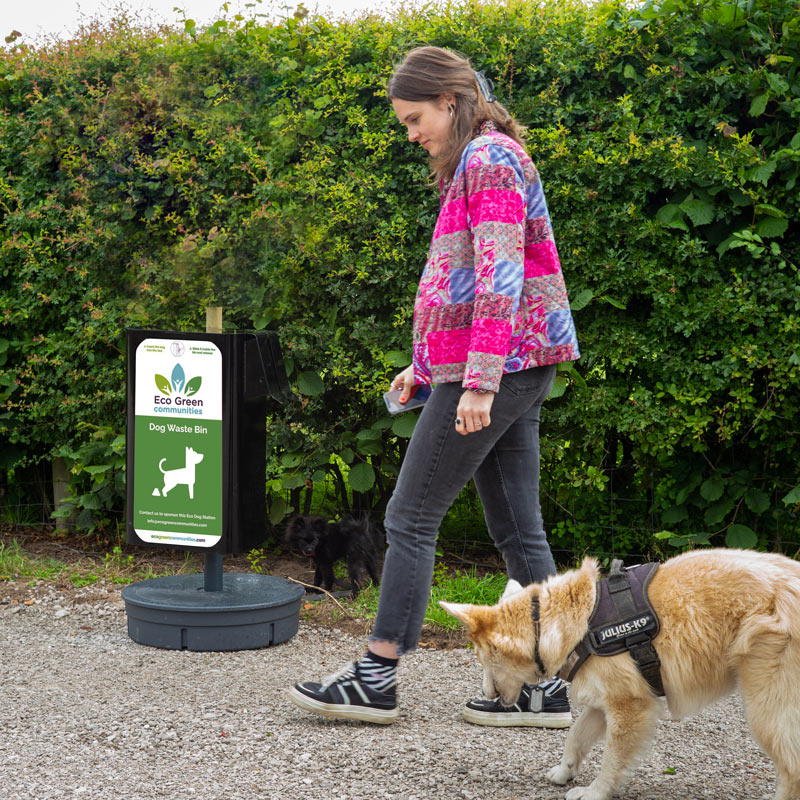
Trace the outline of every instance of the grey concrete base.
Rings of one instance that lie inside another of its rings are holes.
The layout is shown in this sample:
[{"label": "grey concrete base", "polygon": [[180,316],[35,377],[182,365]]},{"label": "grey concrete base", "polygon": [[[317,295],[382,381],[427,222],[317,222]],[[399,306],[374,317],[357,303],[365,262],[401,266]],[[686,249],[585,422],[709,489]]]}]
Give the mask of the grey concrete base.
[{"label": "grey concrete base", "polygon": [[129,635],[136,643],[167,649],[198,651],[227,651],[259,648],[286,641],[297,633],[303,587],[281,578],[266,575],[225,573],[222,591],[205,592],[203,574],[167,576],[134,583],[124,588],[122,594],[127,614]]}]

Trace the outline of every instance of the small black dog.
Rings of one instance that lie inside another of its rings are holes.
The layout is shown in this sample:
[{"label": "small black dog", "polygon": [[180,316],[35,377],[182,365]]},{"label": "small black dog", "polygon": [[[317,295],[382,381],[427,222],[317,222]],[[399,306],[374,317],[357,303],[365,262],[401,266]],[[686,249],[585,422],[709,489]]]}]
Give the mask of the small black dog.
[{"label": "small black dog", "polygon": [[313,584],[331,591],[335,581],[333,565],[337,560],[345,558],[354,598],[360,589],[366,572],[376,585],[379,581],[379,570],[383,549],[383,536],[370,522],[368,518],[355,519],[346,515],[340,523],[328,523],[322,516],[293,516],[288,523],[284,539],[286,543],[292,550],[314,559],[316,568]]}]

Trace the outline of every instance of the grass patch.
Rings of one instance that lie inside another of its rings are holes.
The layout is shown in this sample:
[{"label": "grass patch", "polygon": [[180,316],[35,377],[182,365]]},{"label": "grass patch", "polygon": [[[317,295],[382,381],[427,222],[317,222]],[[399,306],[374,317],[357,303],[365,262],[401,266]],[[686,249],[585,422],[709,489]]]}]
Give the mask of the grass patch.
[{"label": "grass patch", "polygon": [[449,602],[485,605],[494,605],[501,597],[508,580],[505,574],[498,573],[488,574],[478,577],[474,568],[465,571],[457,570],[453,576],[447,575],[435,580],[432,589],[431,596],[426,613],[425,622],[449,630],[454,630],[462,627],[462,623],[448,613],[438,604],[438,600],[445,600]]},{"label": "grass patch", "polygon": [[36,580],[56,580],[62,577],[68,569],[66,564],[51,557],[34,557],[24,552],[17,540],[12,540],[10,544],[0,543],[0,580],[9,580],[17,578],[28,578]]},{"label": "grass patch", "polygon": [[[115,546],[102,557],[88,554],[63,561],[48,555],[39,555],[25,550],[17,539],[0,543],[0,581],[18,579],[68,584],[80,588],[92,585],[100,581],[123,585],[166,575],[198,571],[194,553],[186,552],[182,563],[172,563],[154,568],[132,554],[126,553],[122,546]],[[476,568],[449,570],[444,561],[437,561],[434,571],[431,595],[426,611],[425,623],[449,634],[462,626],[438,605],[439,600],[461,603],[491,605],[497,602],[505,587],[507,579],[504,573],[492,573],[478,576]],[[366,624],[373,620],[377,612],[380,588],[368,582],[354,600],[349,597],[339,597],[340,608],[335,604],[326,604],[326,613],[335,621],[344,615]],[[267,553],[264,549],[252,551],[246,556],[251,568],[256,573],[267,574]],[[337,563],[335,570],[338,578],[347,581],[345,566]]]},{"label": "grass patch", "polygon": [[135,566],[133,556],[123,554],[121,547],[114,547],[112,552],[106,554],[102,562],[86,558],[77,563],[68,564],[50,556],[38,556],[26,552],[17,540],[13,539],[10,543],[0,542],[0,581],[22,578],[34,581],[71,582],[77,589],[102,581],[125,585],[135,581],[143,580],[159,576],[148,566],[143,568]]},{"label": "grass patch", "polygon": [[[475,569],[457,570],[451,575],[443,563],[436,564],[430,599],[426,610],[425,623],[450,631],[460,629],[461,623],[437,604],[440,599],[448,602],[493,605],[500,599],[507,582],[507,576],[501,573],[487,574],[479,577]],[[373,619],[377,611],[380,588],[368,583],[355,599],[342,601],[342,605],[353,615],[366,619]]]}]

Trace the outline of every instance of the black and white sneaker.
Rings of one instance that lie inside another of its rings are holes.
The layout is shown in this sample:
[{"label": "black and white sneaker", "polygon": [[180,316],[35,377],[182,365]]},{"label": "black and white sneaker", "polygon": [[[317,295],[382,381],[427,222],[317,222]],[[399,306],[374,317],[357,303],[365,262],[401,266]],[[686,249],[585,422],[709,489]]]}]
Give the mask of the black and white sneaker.
[{"label": "black and white sneaker", "polygon": [[462,710],[462,717],[468,722],[480,725],[505,727],[520,726],[555,728],[569,727],[573,721],[565,682],[557,678],[534,685],[523,685],[520,696],[512,707],[503,707],[499,699],[490,700],[482,699],[470,701]]},{"label": "black and white sneaker", "polygon": [[327,678],[323,683],[307,682],[297,684],[289,690],[290,699],[301,708],[307,711],[328,717],[358,720],[381,724],[390,724],[397,718],[396,685],[393,684],[382,691],[378,691],[360,681],[358,663],[353,661],[339,672]]}]

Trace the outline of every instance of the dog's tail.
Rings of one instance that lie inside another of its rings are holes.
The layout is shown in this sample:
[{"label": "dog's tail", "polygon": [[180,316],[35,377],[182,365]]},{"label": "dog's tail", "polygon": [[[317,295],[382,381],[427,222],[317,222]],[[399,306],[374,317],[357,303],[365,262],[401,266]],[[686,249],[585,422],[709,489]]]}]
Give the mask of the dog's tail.
[{"label": "dog's tail", "polygon": [[159,463],[159,468],[162,473],[166,473],[166,469],[165,471],[162,466],[163,462],[167,460],[166,458],[162,458]]}]

